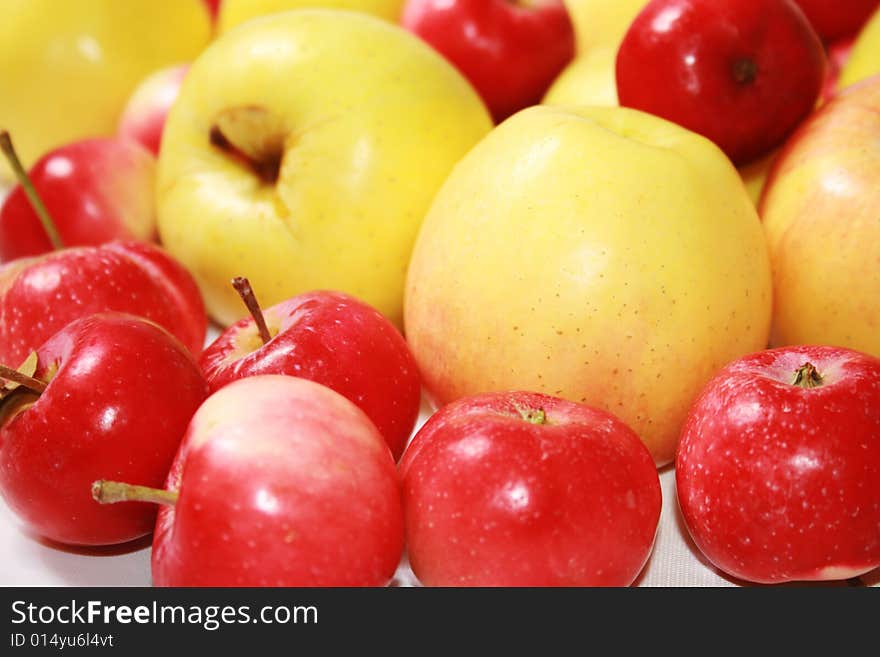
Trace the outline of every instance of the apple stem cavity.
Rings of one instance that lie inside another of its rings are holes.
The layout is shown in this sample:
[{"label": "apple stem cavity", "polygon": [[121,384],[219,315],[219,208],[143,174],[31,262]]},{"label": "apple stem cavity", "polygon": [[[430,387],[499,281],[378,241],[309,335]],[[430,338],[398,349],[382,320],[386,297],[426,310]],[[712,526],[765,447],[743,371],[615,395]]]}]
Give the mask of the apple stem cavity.
[{"label": "apple stem cavity", "polygon": [[735,81],[742,86],[746,86],[752,84],[756,79],[758,70],[756,62],[752,58],[743,57],[735,60],[732,66],[732,74]]},{"label": "apple stem cavity", "polygon": [[819,387],[823,384],[823,378],[816,368],[812,363],[807,362],[795,372],[795,378],[791,384],[806,389],[811,389]]},{"label": "apple stem cavity", "polygon": [[249,282],[246,277],[236,277],[231,282],[233,286],[238,293],[254,320],[258,329],[260,337],[264,345],[273,338],[266,323],[260,306]]},{"label": "apple stem cavity", "polygon": [[532,424],[541,425],[547,424],[546,412],[542,409],[517,409],[522,419]]},{"label": "apple stem cavity", "polygon": [[0,378],[13,382],[33,392],[38,395],[42,394],[46,389],[48,384],[36,378],[27,375],[17,370],[11,368],[4,365],[0,365]]},{"label": "apple stem cavity", "polygon": [[18,181],[21,185],[31,205],[38,217],[54,249],[58,250],[64,248],[64,244],[53,220],[42,200],[36,190],[15,149],[9,131],[3,130],[0,133],[0,146]]},{"label": "apple stem cavity", "polygon": [[112,504],[129,501],[153,503],[172,506],[176,504],[178,497],[177,492],[106,480],[97,480],[92,484],[91,493],[94,500],[100,504]]}]

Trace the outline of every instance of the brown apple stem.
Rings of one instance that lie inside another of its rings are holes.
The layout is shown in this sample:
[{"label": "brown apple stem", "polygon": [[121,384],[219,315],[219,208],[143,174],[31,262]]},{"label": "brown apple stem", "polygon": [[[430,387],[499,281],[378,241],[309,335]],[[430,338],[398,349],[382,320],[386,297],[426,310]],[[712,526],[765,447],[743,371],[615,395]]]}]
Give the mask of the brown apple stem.
[{"label": "brown apple stem", "polygon": [[24,387],[38,395],[44,392],[48,384],[36,378],[24,374],[16,370],[4,365],[0,365],[0,378],[16,383]]},{"label": "brown apple stem", "polygon": [[795,372],[795,376],[792,385],[808,389],[819,387],[823,384],[823,378],[812,363],[807,362]]},{"label": "brown apple stem", "polygon": [[22,164],[17,154],[8,131],[2,130],[0,134],[0,147],[14,172],[30,203],[42,224],[52,245],[55,250],[64,248],[64,244],[53,220]]},{"label": "brown apple stem", "polygon": [[261,338],[264,344],[268,343],[272,338],[261,309],[247,277],[237,277],[232,280],[233,286],[243,301],[254,320],[258,329]]},{"label": "brown apple stem", "polygon": [[145,502],[175,506],[178,496],[177,492],[158,489],[108,480],[97,480],[92,484],[91,491],[93,499],[100,504],[111,504],[128,501]]}]

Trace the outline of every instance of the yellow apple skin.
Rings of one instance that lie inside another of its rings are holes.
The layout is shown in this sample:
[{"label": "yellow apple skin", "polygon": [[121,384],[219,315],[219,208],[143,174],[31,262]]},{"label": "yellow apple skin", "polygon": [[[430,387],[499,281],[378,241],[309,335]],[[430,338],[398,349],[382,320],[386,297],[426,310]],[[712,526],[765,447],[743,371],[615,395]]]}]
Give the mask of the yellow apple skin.
[{"label": "yellow apple skin", "polygon": [[818,343],[847,347],[880,356],[880,74],[840,92],[837,97],[815,113],[787,142],[771,173],[759,208],[769,242],[774,283],[773,345]]},{"label": "yellow apple skin", "polygon": [[[114,134],[121,113],[131,93],[142,79],[154,70],[194,58],[210,40],[210,16],[200,0],[0,0],[0,87],[3,91],[0,103],[0,125],[11,132],[26,166],[51,149],[76,139]],[[4,161],[0,165],[0,178],[11,179],[12,173]]]},{"label": "yellow apple skin", "polygon": [[[235,276],[248,276],[259,299],[265,307],[311,289],[336,289],[358,296],[401,325],[403,288],[408,259],[419,227],[435,193],[456,162],[492,128],[490,116],[474,90],[456,70],[419,39],[380,19],[351,12],[302,10],[256,19],[220,37],[193,63],[166,124],[159,161],[158,222],[162,243],[195,274],[211,316],[225,326],[247,313],[228,281]],[[276,142],[281,163],[278,181],[268,183],[209,141],[218,118],[241,110],[240,125],[232,124],[229,133],[239,139],[238,148],[256,153]]]},{"label": "yellow apple skin", "polygon": [[574,24],[579,52],[583,52],[600,45],[611,47],[615,52],[634,18],[648,2],[648,0],[564,0]]},{"label": "yellow apple skin", "polygon": [[719,368],[736,357],[766,347],[771,310],[769,257],[757,214],[729,160],[710,141],[656,117],[623,108],[567,108],[540,106],[524,110],[498,127],[458,164],[436,197],[419,235],[408,274],[405,307],[406,333],[430,396],[440,404],[477,392],[519,389],[541,392],[600,407],[617,415],[639,433],[659,466],[672,460],[685,414],[700,389]]},{"label": "yellow apple skin", "polygon": [[289,10],[320,8],[350,10],[365,12],[396,23],[400,16],[405,0],[222,0],[218,21],[218,32],[222,33],[239,24],[256,17]]},{"label": "yellow apple skin", "polygon": [[874,75],[880,73],[880,9],[878,9],[862,29],[855,42],[850,56],[841,73],[837,88],[841,89]]},{"label": "yellow apple skin", "polygon": [[581,105],[606,106],[615,106],[619,104],[617,95],[615,67],[616,61],[616,49],[601,45],[590,49],[577,57],[556,79],[543,100],[543,104],[576,106]]},{"label": "yellow apple skin", "polygon": [[757,207],[774,161],[779,151],[777,149],[752,163],[739,167],[739,172],[750,198]]}]

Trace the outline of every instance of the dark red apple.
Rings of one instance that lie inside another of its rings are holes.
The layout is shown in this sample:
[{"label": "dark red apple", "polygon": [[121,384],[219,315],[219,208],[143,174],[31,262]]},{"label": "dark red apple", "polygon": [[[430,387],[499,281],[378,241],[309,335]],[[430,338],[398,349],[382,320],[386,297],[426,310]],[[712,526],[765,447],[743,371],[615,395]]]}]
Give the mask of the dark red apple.
[{"label": "dark red apple", "polygon": [[207,327],[207,317],[198,287],[190,274],[159,247],[145,242],[112,242],[102,246],[69,248],[32,259],[20,259],[0,267],[0,362],[16,366],[32,351],[73,320],[104,311],[118,311],[139,315],[156,322],[168,330],[196,355],[202,353]]},{"label": "dark red apple", "polygon": [[804,12],[819,35],[827,42],[854,36],[878,7],[880,7],[880,0],[795,0]]},{"label": "dark red apple", "polygon": [[661,496],[659,479],[650,453],[631,429],[610,414],[582,405],[535,393],[514,392],[486,394],[453,402],[431,417],[408,446],[400,465],[409,558],[414,572],[423,584],[434,586],[627,586],[635,580],[650,555],[659,520]]},{"label": "dark red apple", "polygon": [[648,112],[677,123],[714,141],[738,165],[745,164],[776,148],[812,110],[820,94],[825,75],[826,59],[821,41],[793,0],[651,0],[632,23],[618,51],[616,66],[617,89],[621,105]]},{"label": "dark red apple", "polygon": [[171,503],[160,510],[154,537],[152,560],[153,583],[158,586],[378,586],[386,584],[395,572],[403,547],[403,526],[398,477],[389,449],[368,417],[344,397],[321,385],[296,377],[269,375],[240,379],[212,395],[195,413],[171,470],[165,491],[131,491],[114,483],[98,482],[93,492],[98,500],[145,499]]},{"label": "dark red apple", "polygon": [[149,486],[162,486],[191,416],[208,394],[208,387],[192,355],[168,332],[151,322],[129,315],[110,313],[80,319],[67,325],[38,349],[34,378],[45,386],[32,392],[24,385],[3,399],[0,409],[0,491],[9,506],[33,532],[56,541],[73,544],[97,545],[121,543],[149,533],[155,522],[155,507],[142,504],[102,508],[92,501],[89,488],[95,479],[109,476]]},{"label": "dark red apple", "polygon": [[735,577],[759,583],[852,578],[880,566],[880,360],[858,352],[832,347],[800,346],[766,351],[743,358],[728,365],[709,383],[695,403],[684,426],[676,464],[678,499],[687,527],[697,546],[715,566]]},{"label": "dark red apple", "polygon": [[254,317],[243,319],[226,330],[202,354],[200,364],[213,391],[238,379],[259,374],[283,374],[305,378],[326,385],[359,406],[376,425],[390,447],[395,459],[399,457],[418,417],[420,401],[420,380],[416,364],[403,338],[391,322],[370,306],[350,296],[336,292],[321,291],[300,295],[257,313],[265,322],[267,330],[265,344]]},{"label": "dark red apple", "polygon": [[[29,176],[38,195],[49,214],[60,239],[55,245],[21,183],[16,185],[0,207],[0,260],[5,262],[18,258],[42,254],[61,246],[98,245],[113,240],[154,240],[156,236],[155,195],[156,162],[153,156],[137,143],[117,138],[80,140],[47,153],[30,169]],[[7,133],[0,133],[0,147],[11,152],[12,145]]]},{"label": "dark red apple", "polygon": [[409,0],[404,7],[401,21],[404,27],[419,36],[447,58],[476,88],[497,122],[526,107],[537,104],[557,76],[573,57],[575,52],[575,36],[573,26],[563,0]]}]

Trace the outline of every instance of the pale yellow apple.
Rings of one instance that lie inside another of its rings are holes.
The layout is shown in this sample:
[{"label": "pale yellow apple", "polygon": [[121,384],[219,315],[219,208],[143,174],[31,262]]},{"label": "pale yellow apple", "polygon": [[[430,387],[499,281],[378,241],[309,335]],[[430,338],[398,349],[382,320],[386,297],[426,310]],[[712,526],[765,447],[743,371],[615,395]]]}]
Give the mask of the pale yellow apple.
[{"label": "pale yellow apple", "polygon": [[[121,113],[131,93],[142,79],[154,70],[194,58],[210,39],[210,20],[202,0],[4,0],[0,0],[0,126],[11,131],[22,159],[28,167],[46,151],[75,139],[114,133]],[[5,162],[0,162],[0,178],[10,178],[12,174]]]},{"label": "pale yellow apple", "polygon": [[602,45],[610,47],[616,51],[627,30],[635,17],[648,2],[648,0],[564,0],[574,24],[579,52],[584,52],[594,47]]},{"label": "pale yellow apple", "polygon": [[598,406],[618,415],[639,433],[659,465],[672,460],[682,422],[695,396],[714,373],[732,359],[767,346],[771,308],[770,270],[766,245],[758,217],[732,164],[712,142],[661,119],[629,109],[540,106],[525,110],[499,126],[458,164],[434,201],[417,241],[407,279],[405,328],[429,394],[440,403],[483,391],[518,389],[536,391]]},{"label": "pale yellow apple", "polygon": [[228,281],[235,276],[248,276],[260,301],[267,306],[308,290],[328,288],[355,294],[400,324],[404,278],[413,242],[434,194],[457,161],[492,127],[490,116],[474,90],[456,70],[422,41],[390,23],[359,13],[304,9],[254,20],[220,37],[193,63],[166,124],[159,163],[158,218],[161,241],[196,275],[212,317],[226,325],[247,313]]},{"label": "pale yellow apple", "polygon": [[774,281],[773,343],[777,345],[813,343],[848,347],[880,356],[880,74],[841,91],[836,98],[819,110],[790,138],[772,172],[760,208],[769,242]]},{"label": "pale yellow apple", "polygon": [[578,56],[559,76],[548,91],[543,101],[544,104],[578,106],[576,105],[618,106],[615,71],[616,57],[616,49],[601,45],[590,49]]},{"label": "pale yellow apple", "polygon": [[380,17],[390,21],[396,22],[400,16],[405,0],[222,0],[218,21],[218,31],[221,33],[241,23],[256,17],[279,12],[296,9],[323,8],[360,11]]},{"label": "pale yellow apple", "polygon": [[749,164],[739,167],[740,174],[749,196],[757,208],[757,206],[774,162],[779,150],[775,150],[770,153]]},{"label": "pale yellow apple", "polygon": [[841,89],[873,75],[880,73],[880,9],[878,9],[860,32],[853,46],[850,57],[841,72],[838,85]]}]

